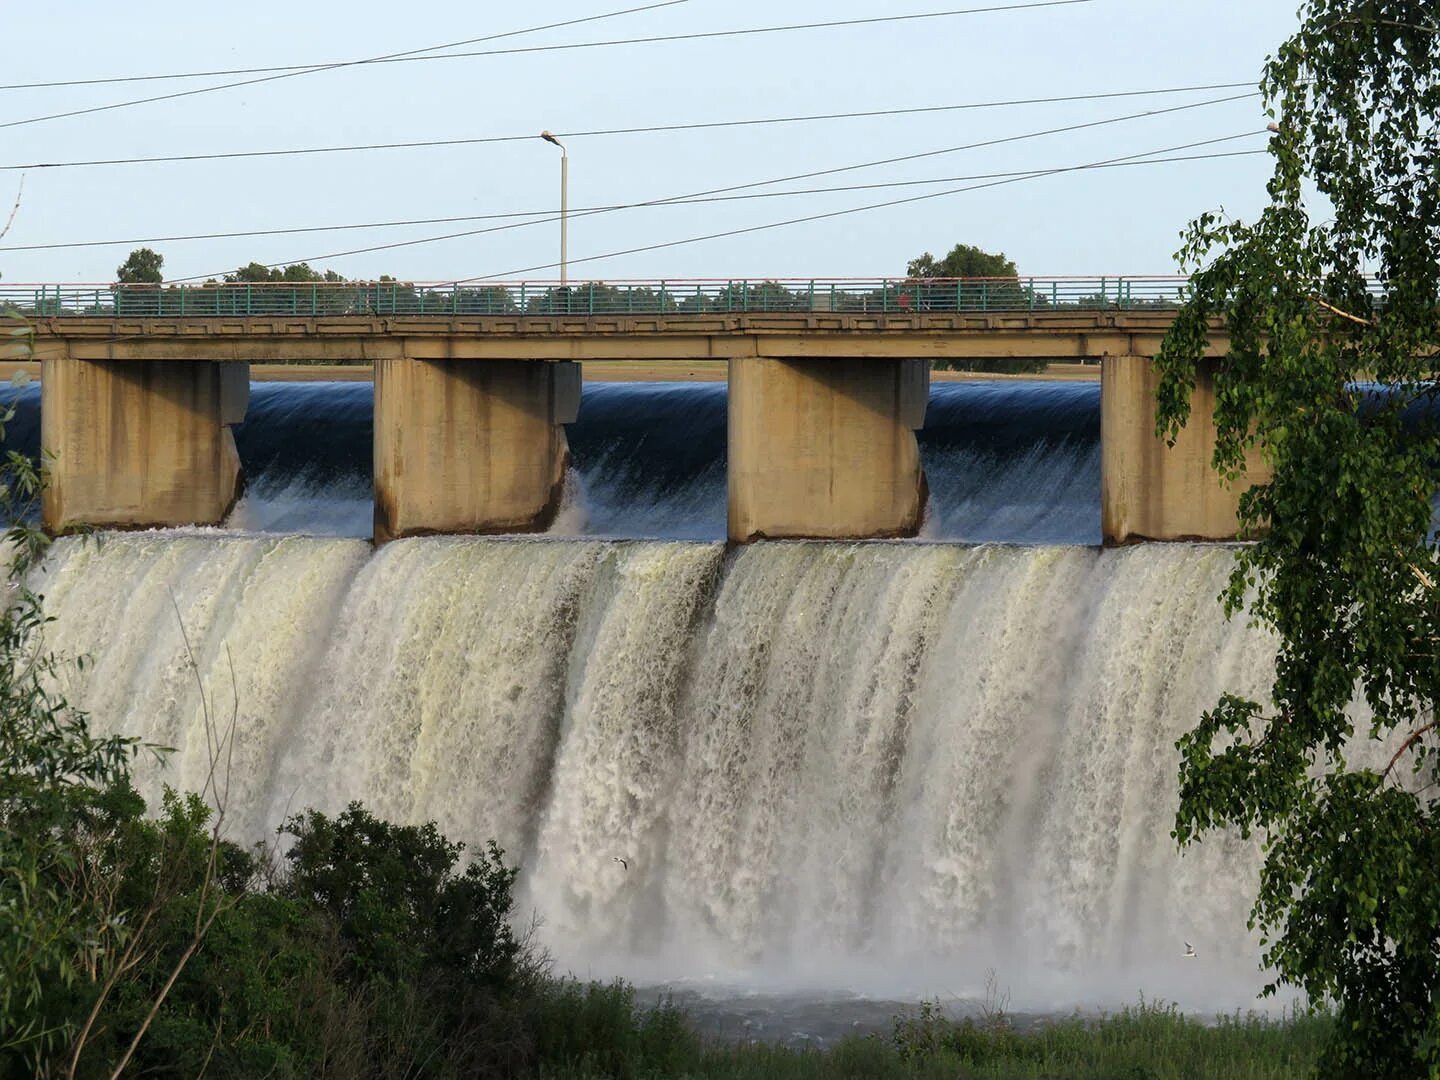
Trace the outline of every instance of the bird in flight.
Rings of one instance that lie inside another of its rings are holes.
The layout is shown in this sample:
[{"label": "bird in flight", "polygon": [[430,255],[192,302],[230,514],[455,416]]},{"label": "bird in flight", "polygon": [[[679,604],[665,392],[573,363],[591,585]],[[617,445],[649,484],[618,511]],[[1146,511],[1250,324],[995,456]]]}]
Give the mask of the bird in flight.
[{"label": "bird in flight", "polygon": [[1194,948],[1190,943],[1186,942],[1185,945],[1185,951],[1182,958],[1191,959],[1196,958],[1197,954]]},{"label": "bird in flight", "polygon": [[628,862],[623,858],[617,856],[613,857],[613,861],[621,865],[624,870],[628,871]]}]

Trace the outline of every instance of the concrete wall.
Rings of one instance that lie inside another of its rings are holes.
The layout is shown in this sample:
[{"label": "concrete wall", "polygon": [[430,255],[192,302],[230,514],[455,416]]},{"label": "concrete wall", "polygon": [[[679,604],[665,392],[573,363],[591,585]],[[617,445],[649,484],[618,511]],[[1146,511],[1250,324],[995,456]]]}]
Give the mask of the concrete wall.
[{"label": "concrete wall", "polygon": [[223,523],[243,487],[240,464],[229,424],[243,420],[248,399],[248,364],[181,361],[92,361],[58,357],[42,362],[41,446],[53,458],[46,463],[50,476],[42,501],[42,524],[54,533],[79,525],[127,528]]},{"label": "concrete wall", "polygon": [[377,544],[401,537],[440,533],[481,534],[543,531],[552,522],[561,500],[569,450],[562,424],[573,421],[579,405],[580,365],[537,361],[494,361],[482,363],[450,360],[380,359],[375,364],[374,446],[375,482],[375,537]]},{"label": "concrete wall", "polygon": [[1122,544],[1144,540],[1224,540],[1236,538],[1238,497],[1251,483],[1266,482],[1271,474],[1259,451],[1252,452],[1247,474],[1228,487],[1210,467],[1215,444],[1213,360],[1201,361],[1189,421],[1172,448],[1155,436],[1155,393],[1160,379],[1149,359],[1137,356],[1106,357],[1102,364],[1102,531],[1106,543]]},{"label": "concrete wall", "polygon": [[917,360],[745,358],[729,361],[728,469],[729,473],[729,537],[741,543],[766,538],[868,538],[914,536],[919,530],[927,495],[914,430],[922,426],[928,397],[929,361]]}]

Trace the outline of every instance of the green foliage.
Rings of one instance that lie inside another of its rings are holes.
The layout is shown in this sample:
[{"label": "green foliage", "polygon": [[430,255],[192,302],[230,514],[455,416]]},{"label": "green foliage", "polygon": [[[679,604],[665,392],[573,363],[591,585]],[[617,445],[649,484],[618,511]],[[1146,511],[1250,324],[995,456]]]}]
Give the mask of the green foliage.
[{"label": "green foliage", "polygon": [[[1220,826],[1264,831],[1268,850],[1253,915],[1277,980],[1338,1003],[1339,1019],[1323,1071],[1336,1076],[1440,1077],[1440,838],[1436,817],[1435,705],[1440,682],[1440,606],[1430,498],[1440,487],[1440,434],[1428,416],[1435,403],[1434,356],[1440,337],[1440,29],[1431,0],[1308,0],[1301,29],[1267,64],[1262,85],[1275,125],[1269,204],[1253,224],[1205,213],[1186,230],[1180,258],[1199,272],[1162,353],[1158,425],[1170,437],[1185,422],[1211,319],[1224,318],[1230,350],[1216,366],[1216,470],[1235,477],[1252,446],[1263,446],[1275,476],[1242,497],[1241,520],[1259,542],[1240,551],[1224,603],[1277,633],[1277,677],[1267,703],[1226,696],[1181,743],[1181,804],[1175,832],[1182,844]],[[1329,204],[1316,222],[1308,209],[1312,189]],[[1356,729],[1356,702],[1374,715]]]},{"label": "green foliage", "polygon": [[[13,522],[5,547],[8,589],[0,616],[0,1053],[33,1064],[66,1042],[72,1028],[67,1018],[51,1016],[44,1006],[48,995],[68,993],[103,961],[106,949],[129,932],[104,904],[105,883],[95,878],[90,839],[126,807],[128,764],[134,741],[92,736],[85,718],[51,690],[59,662],[43,649],[42,630],[46,621],[37,598],[24,585],[24,573],[45,548],[45,537],[30,525],[42,481],[29,460],[11,450],[0,461],[0,515]],[[0,439],[15,410],[11,405],[0,412]]]},{"label": "green foliage", "polygon": [[535,1062],[542,1063],[544,1074],[610,1077],[619,1080],[652,1076],[681,1076],[691,1072],[702,1057],[703,1043],[695,1034],[682,1011],[667,999],[652,1009],[642,1009],[636,1006],[633,989],[622,982],[582,984],[569,979],[544,984],[525,1005],[525,1028],[533,1033]]},{"label": "green foliage", "polygon": [[[915,1013],[896,1017],[890,1035],[851,1036],[826,1049],[797,1050],[771,1044],[702,1043],[684,1034],[683,1017],[667,1018],[668,1005],[650,1013],[621,1007],[617,988],[574,988],[557,1020],[583,1038],[570,1053],[559,1047],[540,1055],[538,1075],[548,1078],[675,1078],[835,1080],[1150,1080],[1291,1080],[1312,1070],[1331,1025],[1328,1018],[1299,1016],[1277,1021],[1251,1015],[1222,1016],[1208,1023],[1185,1017],[1172,1007],[1143,1004],[1111,1016],[1033,1022],[1022,1031],[1001,1014],[954,1020],[936,1003],[923,1003]],[[605,1023],[577,1022],[592,996],[604,999]]]},{"label": "green foliage", "polygon": [[316,271],[303,261],[282,267],[273,267],[253,261],[230,274],[225,275],[224,281],[228,283],[309,283],[315,282],[338,283],[347,280],[334,270]]},{"label": "green foliage", "polygon": [[138,249],[132,250],[125,261],[116,269],[116,282],[123,284],[157,284],[163,281],[162,269],[164,257],[151,249],[143,247]]},{"label": "green foliage", "polygon": [[512,889],[517,871],[504,865],[501,851],[492,841],[483,854],[456,873],[464,845],[446,840],[432,822],[423,826],[396,826],[377,819],[356,802],[334,820],[312,810],[291,819],[284,828],[295,840],[285,853],[289,868],[280,892],[330,917],[348,948],[355,973],[394,982],[419,979],[454,987],[504,988],[515,975],[520,949],[509,923]]},{"label": "green foliage", "polygon": [[971,245],[957,244],[942,259],[936,259],[931,253],[927,252],[909,262],[906,271],[907,277],[923,279],[932,278],[1016,278],[1018,273],[1015,263],[1002,253],[993,254]]}]

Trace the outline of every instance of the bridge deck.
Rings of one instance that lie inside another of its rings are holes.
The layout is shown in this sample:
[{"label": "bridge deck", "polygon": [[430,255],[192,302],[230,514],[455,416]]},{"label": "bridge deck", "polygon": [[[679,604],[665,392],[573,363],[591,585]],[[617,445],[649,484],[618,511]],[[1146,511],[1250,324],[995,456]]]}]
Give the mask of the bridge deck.
[{"label": "bridge deck", "polygon": [[[1018,358],[1061,360],[1155,354],[1175,314],[1169,310],[1073,310],[1028,312],[867,314],[800,312],[608,315],[187,316],[143,318],[75,315],[33,319],[35,358],[60,357],[99,360],[147,360],[347,362],[394,358],[488,360],[625,360],[835,357],[955,359]],[[1218,334],[1211,340],[1217,353],[1225,345]]]}]

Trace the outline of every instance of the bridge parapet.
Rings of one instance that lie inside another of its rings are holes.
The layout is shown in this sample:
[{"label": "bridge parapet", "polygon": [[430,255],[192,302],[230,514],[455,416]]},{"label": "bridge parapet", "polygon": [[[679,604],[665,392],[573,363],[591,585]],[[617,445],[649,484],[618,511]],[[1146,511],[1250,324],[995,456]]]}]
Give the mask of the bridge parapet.
[{"label": "bridge parapet", "polygon": [[1184,299],[1188,278],[1172,275],[1074,275],[973,278],[792,278],[592,281],[573,284],[545,281],[499,282],[369,282],[253,283],[216,281],[172,284],[0,284],[0,309],[29,317],[193,318],[197,317],[463,315],[498,316],[603,315],[626,314],[705,315],[720,313],[825,312],[873,315],[918,312],[958,312],[1173,309]]}]

